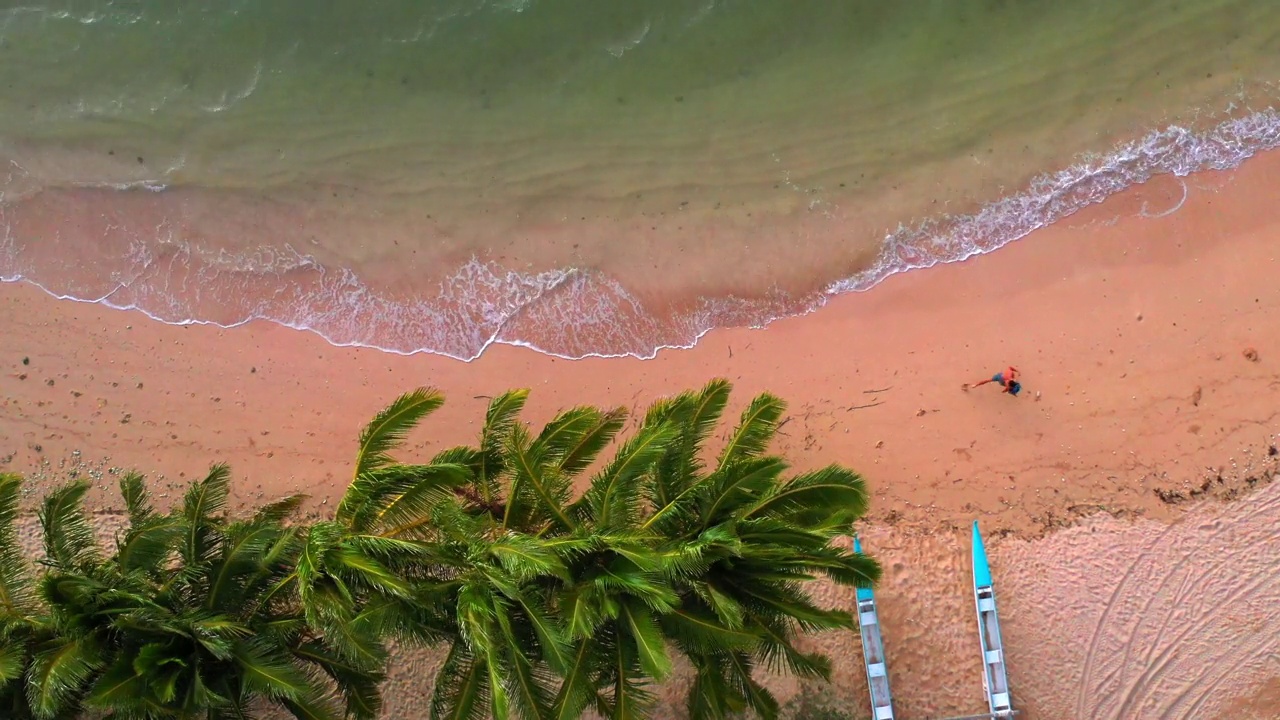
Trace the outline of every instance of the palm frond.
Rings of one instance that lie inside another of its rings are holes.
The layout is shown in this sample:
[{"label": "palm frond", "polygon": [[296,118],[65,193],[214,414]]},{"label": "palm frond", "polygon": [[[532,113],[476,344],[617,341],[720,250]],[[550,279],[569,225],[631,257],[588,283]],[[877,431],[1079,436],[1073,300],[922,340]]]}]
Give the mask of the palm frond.
[{"label": "palm frond", "polygon": [[181,517],[169,515],[154,515],[140,523],[131,525],[117,541],[115,564],[124,571],[142,570],[156,575],[170,571],[168,560],[172,554],[177,541],[184,535],[187,525]]},{"label": "palm frond", "polygon": [[439,452],[430,460],[429,465],[459,465],[466,468],[473,474],[479,473],[481,462],[481,453],[478,449],[467,446],[456,446]]},{"label": "palm frond", "polygon": [[39,514],[43,532],[46,563],[59,569],[72,570],[86,567],[99,561],[101,556],[93,528],[84,513],[82,503],[85,495],[91,486],[89,482],[83,480],[68,484],[50,493],[45,499]]},{"label": "palm frond", "polygon": [[86,687],[97,671],[103,668],[105,664],[101,649],[94,639],[84,636],[54,640],[41,646],[33,657],[27,675],[27,692],[29,704],[39,717],[53,717],[63,712]]},{"label": "palm frond", "polygon": [[394,462],[388,453],[403,442],[408,433],[427,415],[440,407],[444,401],[443,395],[431,388],[422,387],[402,395],[376,416],[363,430],[360,437],[353,477],[357,478]]},{"label": "palm frond", "polygon": [[804,653],[795,648],[792,642],[792,633],[787,625],[787,621],[775,618],[762,620],[754,626],[760,633],[763,641],[757,653],[775,673],[785,671],[801,677],[828,680],[830,676],[831,665],[829,659],[817,653]]},{"label": "palm frond", "polygon": [[488,551],[512,577],[521,583],[539,577],[552,576],[569,581],[566,568],[556,553],[541,542],[539,538],[521,533],[508,533],[491,541],[487,546]]},{"label": "palm frond", "polygon": [[615,456],[592,480],[590,487],[579,502],[574,505],[577,513],[589,508],[596,525],[602,529],[628,526],[636,520],[640,495],[637,490],[639,481],[666,449],[666,445],[675,434],[676,428],[668,424],[642,426],[622,447]]},{"label": "palm frond", "polygon": [[552,711],[548,717],[554,720],[576,720],[587,706],[594,699],[595,691],[592,675],[594,664],[594,643],[582,640],[573,648],[570,657],[571,663],[564,673],[560,688],[552,705]]},{"label": "palm frond", "polygon": [[304,494],[294,494],[266,504],[259,507],[253,516],[251,522],[255,524],[263,523],[272,524],[282,523],[292,517],[308,496]]},{"label": "palm frond", "polygon": [[243,600],[244,587],[241,581],[256,574],[262,566],[264,555],[283,530],[274,524],[252,523],[228,537],[221,554],[209,569],[210,578],[205,605],[207,609],[222,608]]},{"label": "palm frond", "polygon": [[710,382],[696,393],[684,393],[667,401],[654,404],[646,417],[645,424],[667,422],[674,423],[680,428],[664,456],[658,463],[659,470],[654,480],[653,496],[656,508],[665,506],[686,490],[695,481],[702,468],[701,454],[703,445],[718,423],[727,404],[732,386],[727,380],[717,379]]},{"label": "palm frond", "polygon": [[135,472],[129,472],[120,478],[119,487],[131,525],[142,525],[151,520],[155,515],[143,476]]},{"label": "palm frond", "polygon": [[22,481],[18,475],[0,474],[0,628],[8,621],[30,613],[33,600],[33,580],[28,562],[21,552],[15,526],[19,510],[19,500]]},{"label": "palm frond", "polygon": [[666,635],[686,653],[697,655],[734,650],[752,651],[760,645],[761,639],[758,634],[747,629],[736,629],[728,626],[709,609],[694,602],[687,602],[682,606],[660,616],[659,621]]},{"label": "palm frond", "polygon": [[648,609],[633,602],[627,602],[622,605],[620,620],[627,632],[629,639],[633,643],[640,667],[648,676],[657,680],[664,680],[670,672],[672,667],[660,629]]},{"label": "palm frond", "polygon": [[226,510],[230,492],[230,472],[227,464],[214,464],[204,479],[192,484],[184,497],[182,516],[186,523],[181,551],[184,564],[188,570],[195,571],[213,550],[219,531],[220,523]]},{"label": "palm frond", "polygon": [[120,655],[110,664],[89,688],[82,702],[86,707],[104,710],[134,709],[143,707],[143,699],[148,693],[147,683],[149,679],[135,670],[132,656]]},{"label": "palm frond", "polygon": [[312,680],[304,673],[282,651],[271,648],[264,642],[246,642],[238,645],[234,652],[238,670],[242,674],[245,687],[252,692],[261,694],[273,699],[299,701],[311,698],[319,694]]},{"label": "palm frond", "polygon": [[336,712],[325,703],[315,698],[308,697],[292,699],[286,698],[281,701],[282,706],[298,720],[342,720],[342,715]]},{"label": "palm frond", "polygon": [[731,685],[739,696],[746,700],[746,704],[763,720],[775,720],[779,712],[778,702],[770,692],[754,679],[752,672],[753,667],[749,657],[743,653],[732,652],[727,654],[726,668],[729,672]]},{"label": "palm frond", "polygon": [[493,398],[487,409],[480,442],[480,463],[475,472],[476,481],[486,502],[492,500],[497,480],[505,470],[507,460],[505,452],[509,433],[516,426],[517,418],[526,403],[528,395],[528,389],[515,389]]},{"label": "palm frond", "polygon": [[452,490],[466,482],[470,472],[462,465],[434,464],[430,465],[398,465],[381,471],[394,473],[398,476],[397,480],[387,484],[390,492],[373,497],[367,507],[352,518],[352,529],[357,530],[375,529],[386,536],[394,537],[406,530],[420,525],[434,507],[452,498]]},{"label": "palm frond", "polygon": [[431,720],[484,720],[488,703],[488,695],[484,681],[487,671],[484,661],[471,654],[462,643],[454,643],[436,678],[431,704]]},{"label": "palm frond", "polygon": [[550,713],[550,689],[553,683],[549,673],[536,667],[525,657],[524,650],[511,633],[506,633],[508,639],[506,684],[510,686],[518,715],[527,720],[545,720]]},{"label": "palm frond", "polygon": [[744,511],[742,518],[771,517],[784,519],[802,526],[847,532],[853,520],[865,513],[867,506],[867,493],[864,481],[856,472],[833,465],[816,471],[797,476]]},{"label": "palm frond", "polygon": [[520,517],[527,506],[534,505],[551,521],[566,529],[573,529],[576,524],[564,506],[568,493],[567,485],[548,473],[547,467],[540,449],[532,445],[528,432],[522,426],[514,426],[508,434],[506,451],[507,463],[511,466],[512,474],[510,493],[503,519],[503,527],[508,527],[514,519]]},{"label": "palm frond", "polygon": [[726,676],[726,654],[713,654],[709,656],[696,656],[692,657],[696,670],[695,681],[688,694],[687,709],[690,720],[719,720],[742,712],[745,708],[745,699],[738,693],[730,689]]},{"label": "palm frond", "polygon": [[561,471],[569,475],[575,475],[586,469],[612,440],[623,425],[626,414],[624,409],[618,408],[606,412],[583,406],[563,412],[546,425],[535,441],[558,466]]},{"label": "palm frond", "polygon": [[27,658],[27,643],[25,638],[16,638],[5,635],[0,635],[0,687],[21,677],[25,669]]},{"label": "palm frond", "polygon": [[756,456],[766,450],[774,435],[785,408],[785,403],[780,399],[767,393],[763,393],[755,398],[743,412],[739,423],[719,457],[719,467],[723,468],[730,463]]},{"label": "palm frond", "polygon": [[611,720],[642,720],[652,700],[652,695],[648,692],[646,679],[639,667],[633,652],[625,643],[615,643],[610,673],[612,677],[612,695],[609,699],[610,715]]},{"label": "palm frond", "polygon": [[382,698],[379,684],[383,678],[381,673],[371,672],[366,668],[354,665],[317,641],[310,641],[292,650],[293,655],[300,660],[317,666],[334,681],[346,704],[346,715],[357,720],[371,720],[377,717],[382,708]]},{"label": "palm frond", "polygon": [[768,494],[776,487],[779,478],[788,465],[781,458],[770,456],[749,458],[728,465],[718,470],[710,476],[706,495],[700,513],[702,517],[701,529],[705,529],[726,519],[726,515],[743,505]]}]

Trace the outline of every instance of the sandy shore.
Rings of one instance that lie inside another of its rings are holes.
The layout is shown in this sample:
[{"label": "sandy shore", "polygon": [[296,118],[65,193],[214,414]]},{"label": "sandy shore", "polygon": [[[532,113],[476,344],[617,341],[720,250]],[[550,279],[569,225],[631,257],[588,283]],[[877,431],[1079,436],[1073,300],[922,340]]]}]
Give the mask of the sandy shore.
[{"label": "sandy shore", "polygon": [[[801,468],[839,461],[864,473],[874,494],[867,543],[890,567],[881,599],[894,687],[905,719],[974,712],[982,708],[967,589],[967,523],[977,517],[992,540],[998,591],[1009,616],[1006,632],[1015,698],[1031,717],[1200,717],[1212,707],[1146,695],[1171,668],[1205,683],[1179,680],[1184,693],[1206,693],[1212,655],[1183,657],[1188,639],[1217,627],[1169,611],[1148,643],[1140,612],[1112,610],[1140,580],[1116,569],[1205,512],[1230,527],[1235,506],[1184,511],[1198,497],[1231,499],[1270,482],[1280,421],[1280,287],[1278,270],[1280,154],[1271,153],[1230,172],[1157,179],[987,257],[892,278],[870,292],[840,298],[818,313],[756,330],[714,331],[693,350],[662,353],[656,360],[558,360],[513,347],[495,347],[471,364],[425,355],[406,357],[327,345],[317,336],[263,323],[232,329],[162,326],[136,314],[51,299],[30,285],[0,285],[2,467],[50,480],[72,466],[137,467],[179,482],[221,459],[232,463],[244,501],[303,489],[323,504],[343,490],[359,427],[398,392],[423,383],[440,387],[450,400],[421,430],[406,458],[473,438],[487,398],[511,385],[533,388],[527,419],[540,423],[562,407],[583,403],[641,408],[654,397],[725,376],[737,383],[737,404],[766,389],[790,401],[790,415],[777,448]],[[1275,707],[1276,688],[1262,683],[1269,666],[1262,659],[1218,687],[1242,714]],[[1198,566],[1192,541],[1141,556],[1153,577]],[[1010,363],[1022,369],[1025,393],[1014,400],[989,386],[962,393],[961,384],[987,377]],[[835,697],[865,713],[859,658],[851,654],[841,664]],[[1075,643],[1120,615],[1135,622],[1127,643],[1096,639],[1081,656]],[[1273,581],[1248,573],[1228,582],[1227,601],[1249,604]],[[1191,590],[1194,580],[1181,580],[1168,599],[1197,618],[1214,614]],[[1280,515],[1270,486],[1240,504],[1274,526]],[[1276,641],[1257,641],[1248,657],[1274,657]],[[1042,539],[1048,532],[1100,513],[1112,515]],[[1105,543],[1076,541],[1101,527],[1109,534]],[[1264,620],[1238,607],[1241,628]],[[1254,537],[1274,559],[1276,537]],[[1220,554],[1245,536],[1225,533]]]}]

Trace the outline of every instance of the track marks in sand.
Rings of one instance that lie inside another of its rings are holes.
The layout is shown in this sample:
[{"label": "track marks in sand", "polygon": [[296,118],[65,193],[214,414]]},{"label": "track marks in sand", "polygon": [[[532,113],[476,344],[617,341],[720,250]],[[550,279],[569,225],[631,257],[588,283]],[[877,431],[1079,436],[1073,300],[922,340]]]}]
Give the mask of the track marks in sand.
[{"label": "track marks in sand", "polygon": [[1102,516],[1036,542],[1010,540],[994,548],[1004,573],[1001,582],[1012,684],[1016,699],[1030,716],[1052,718],[1188,719],[1217,716],[1252,696],[1280,662],[1280,634],[1265,631],[1280,622],[1280,487],[1274,482],[1233,504],[1206,503],[1170,526],[1144,521],[1129,523]]}]

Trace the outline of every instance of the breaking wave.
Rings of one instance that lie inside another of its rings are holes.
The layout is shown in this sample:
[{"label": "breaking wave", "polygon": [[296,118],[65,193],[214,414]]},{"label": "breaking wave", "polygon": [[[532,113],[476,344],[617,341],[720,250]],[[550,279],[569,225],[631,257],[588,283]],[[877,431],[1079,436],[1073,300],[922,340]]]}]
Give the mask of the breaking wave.
[{"label": "breaking wave", "polygon": [[1280,113],[1270,108],[1222,122],[1204,133],[1173,125],[1100,155],[1084,157],[1073,167],[1038,177],[1025,190],[990,203],[972,214],[938,217],[888,233],[870,267],[805,296],[771,292],[755,297],[706,297],[675,309],[648,307],[616,279],[589,269],[572,267],[532,274],[516,272],[477,258],[463,264],[432,293],[413,295],[374,290],[366,278],[349,269],[330,267],[291,247],[236,254],[205,250],[157,227],[153,237],[130,236],[118,244],[129,251],[104,266],[124,268],[103,274],[82,259],[58,254],[57,242],[23,243],[15,237],[4,198],[0,196],[0,281],[30,281],[55,297],[139,311],[168,324],[211,324],[229,328],[258,319],[316,333],[335,345],[369,347],[402,354],[426,352],[472,361],[493,343],[522,346],[567,359],[629,356],[649,359],[663,349],[692,347],[709,330],[725,327],[762,327],[777,319],[815,311],[835,295],[867,290],[893,274],[958,261],[995,250],[1131,186],[1161,174],[1184,176],[1198,171],[1231,169],[1258,152],[1280,147]]}]

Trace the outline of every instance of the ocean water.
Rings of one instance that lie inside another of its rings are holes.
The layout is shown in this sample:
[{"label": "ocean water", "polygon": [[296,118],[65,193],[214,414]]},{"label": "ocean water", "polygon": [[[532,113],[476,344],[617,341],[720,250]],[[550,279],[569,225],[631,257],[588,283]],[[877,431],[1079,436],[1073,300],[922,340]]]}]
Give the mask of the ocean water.
[{"label": "ocean water", "polygon": [[474,359],[493,342],[521,344],[566,357],[653,354],[663,348],[688,346],[713,327],[755,325],[818,308],[835,293],[865,290],[891,274],[986,253],[1152,175],[1231,167],[1280,143],[1280,115],[1273,110],[1280,78],[1280,4],[1266,0],[1117,0],[876,3],[859,0],[405,0],[365,3],[32,0],[0,3],[0,279],[32,282],[61,297],[139,310],[162,322],[234,325],[260,318],[319,333],[332,342]]}]

